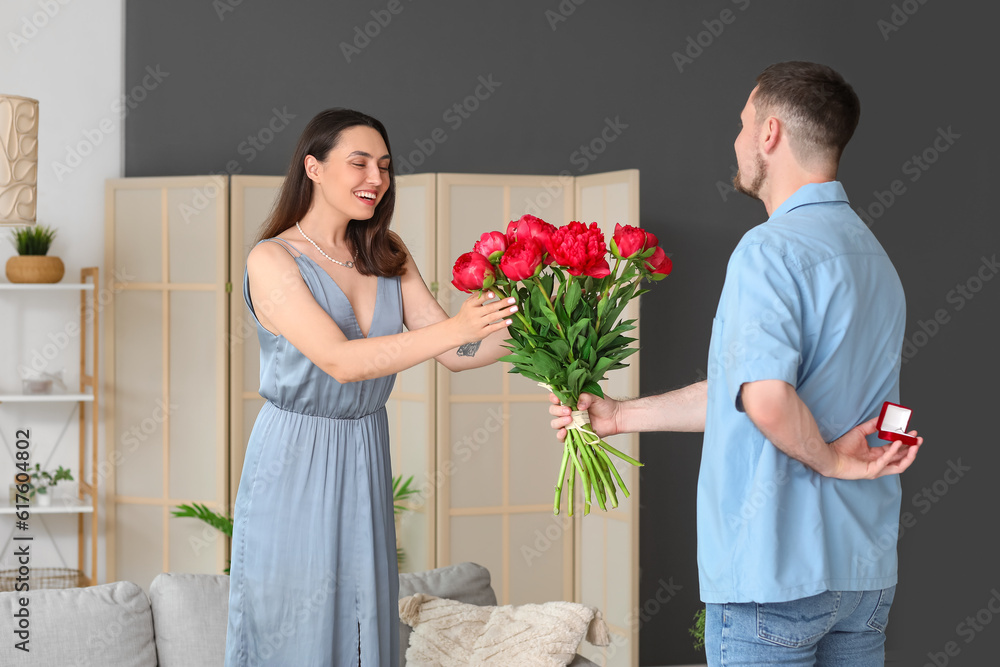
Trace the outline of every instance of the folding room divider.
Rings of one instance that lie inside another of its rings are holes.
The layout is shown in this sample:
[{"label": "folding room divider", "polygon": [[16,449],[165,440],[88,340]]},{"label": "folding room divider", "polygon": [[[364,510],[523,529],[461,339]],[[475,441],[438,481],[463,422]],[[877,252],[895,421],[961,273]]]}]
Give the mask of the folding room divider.
[{"label": "folding room divider", "polygon": [[[108,517],[108,578],[129,578],[147,585],[159,571],[219,572],[226,564],[229,544],[197,520],[172,518],[168,511],[180,503],[200,502],[226,512],[235,497],[249,432],[263,400],[258,393],[259,364],[256,328],[242,300],[244,261],[283,181],[279,176],[123,178],[107,182],[107,274],[127,277],[110,285],[117,297],[107,311],[108,441],[116,447]],[[455,374],[428,362],[399,374],[388,405],[394,475],[412,476],[419,493],[398,520],[399,541],[407,555],[403,570],[416,571],[468,560],[488,566],[501,605],[571,599],[600,607],[613,632],[613,647],[589,655],[601,665],[632,665],[638,661],[638,471],[626,465],[618,466],[633,496],[605,515],[597,507],[587,518],[552,515],[552,494],[562,450],[548,425],[547,393],[501,364]],[[504,230],[508,221],[529,212],[557,225],[573,220],[598,221],[609,240],[616,223],[639,225],[637,170],[577,177],[450,174],[422,174],[397,177],[397,204],[393,225],[412,253],[424,279],[448,312],[456,313],[464,296],[450,285],[452,262],[486,230]],[[610,395],[633,396],[638,393],[638,353],[605,383]],[[612,444],[636,457],[638,437],[616,435]],[[637,319],[639,306],[633,301],[624,316]]]}]

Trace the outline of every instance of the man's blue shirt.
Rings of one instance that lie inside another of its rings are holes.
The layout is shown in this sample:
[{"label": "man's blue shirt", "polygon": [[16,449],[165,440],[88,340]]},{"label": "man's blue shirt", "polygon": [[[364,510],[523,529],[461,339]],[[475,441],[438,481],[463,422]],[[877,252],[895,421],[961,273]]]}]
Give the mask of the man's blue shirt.
[{"label": "man's blue shirt", "polygon": [[[874,480],[845,481],[824,477],[774,447],[743,412],[740,393],[742,384],[762,380],[782,380],[792,385],[815,417],[823,438],[829,443],[857,425],[878,415],[884,401],[899,402],[899,374],[905,315],[904,294],[895,269],[880,244],[850,207],[843,185],[836,181],[802,186],[763,223],[747,232],[732,254],[713,327],[709,355],[707,420],[698,489],[698,558],[702,601],[714,603],[787,601],[814,595],[826,590],[874,590],[896,584],[896,544],[901,494],[898,474]],[[869,445],[888,444],[870,436]]]}]

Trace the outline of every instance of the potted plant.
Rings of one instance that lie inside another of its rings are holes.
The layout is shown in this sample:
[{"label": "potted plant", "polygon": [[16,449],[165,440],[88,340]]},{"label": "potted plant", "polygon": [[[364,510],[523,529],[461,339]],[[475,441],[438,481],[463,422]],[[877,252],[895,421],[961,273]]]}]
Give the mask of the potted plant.
[{"label": "potted plant", "polygon": [[[203,504],[196,503],[192,504],[180,504],[171,514],[176,517],[187,517],[200,519],[221,532],[231,538],[233,534],[233,518],[212,509]],[[413,480],[413,475],[403,482],[401,475],[393,478],[394,515],[397,516],[409,507],[397,503],[409,498],[417,493],[417,489],[411,489],[410,485]],[[399,566],[405,561],[405,554],[401,548],[397,547],[397,562]],[[231,568],[227,567],[224,572],[228,574]]]},{"label": "potted plant", "polygon": [[55,487],[59,481],[74,481],[71,472],[67,469],[60,466],[53,472],[42,470],[40,464],[36,463],[34,469],[31,473],[32,487],[29,493],[29,498],[36,498],[36,501],[39,506],[48,506],[51,502],[51,495],[49,492],[49,487]]},{"label": "potted plant", "polygon": [[57,283],[63,278],[65,268],[60,258],[46,255],[56,235],[55,229],[42,225],[35,225],[26,227],[13,229],[11,239],[18,254],[10,258],[6,265],[6,276],[12,283]]}]

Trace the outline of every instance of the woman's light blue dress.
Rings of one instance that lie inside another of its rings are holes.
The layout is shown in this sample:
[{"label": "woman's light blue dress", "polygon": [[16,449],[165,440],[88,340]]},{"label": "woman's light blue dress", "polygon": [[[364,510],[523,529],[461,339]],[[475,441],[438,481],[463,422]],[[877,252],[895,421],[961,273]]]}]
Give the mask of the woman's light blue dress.
[{"label": "woman's light blue dress", "polygon": [[[283,337],[273,335],[256,321],[260,348],[260,395],[267,400],[256,419],[248,444],[234,511],[230,595],[225,666],[344,667],[358,665],[359,650],[363,666],[394,667],[399,663],[398,618],[398,583],[386,403],[394,382],[394,376],[341,384],[310,361]],[[350,303],[331,276],[308,257],[282,244],[292,255],[308,288],[349,339],[364,338]],[[402,331],[402,303],[399,278],[378,277],[376,307],[368,337],[396,334]],[[243,288],[245,300],[256,322],[246,271]]]}]

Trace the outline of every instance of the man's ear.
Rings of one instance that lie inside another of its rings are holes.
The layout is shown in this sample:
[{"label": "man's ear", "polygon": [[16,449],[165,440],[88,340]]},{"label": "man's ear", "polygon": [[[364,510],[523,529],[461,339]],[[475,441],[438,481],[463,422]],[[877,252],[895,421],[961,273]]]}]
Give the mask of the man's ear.
[{"label": "man's ear", "polygon": [[771,116],[763,121],[760,133],[760,149],[763,154],[770,154],[775,150],[783,134],[783,126],[778,118]]}]

